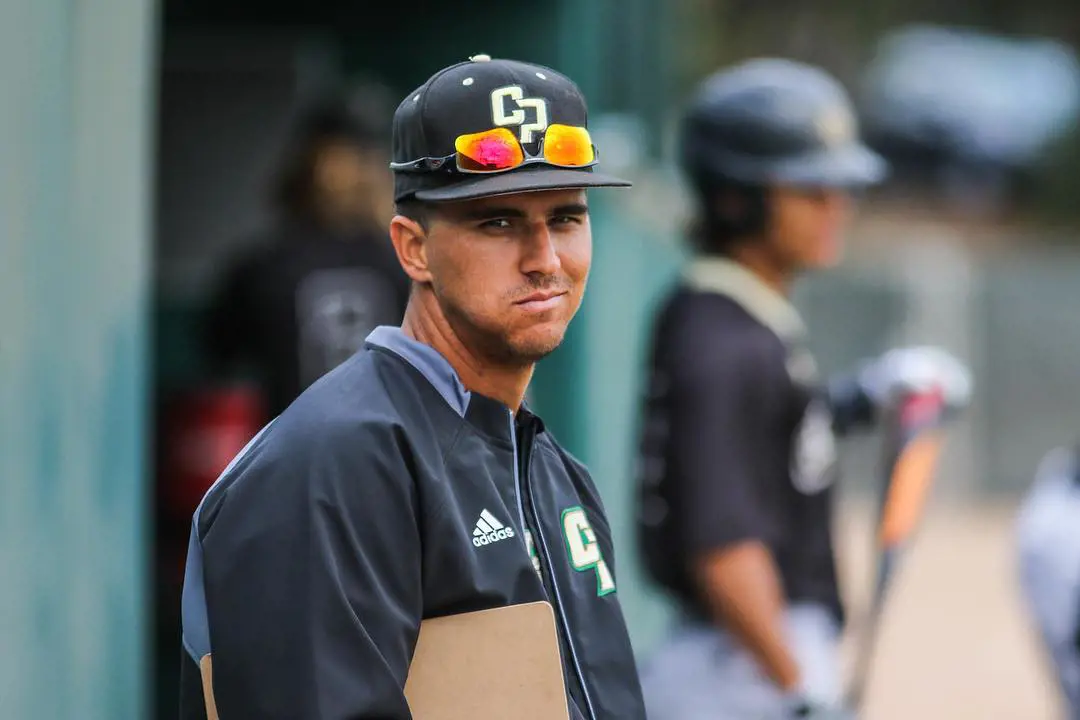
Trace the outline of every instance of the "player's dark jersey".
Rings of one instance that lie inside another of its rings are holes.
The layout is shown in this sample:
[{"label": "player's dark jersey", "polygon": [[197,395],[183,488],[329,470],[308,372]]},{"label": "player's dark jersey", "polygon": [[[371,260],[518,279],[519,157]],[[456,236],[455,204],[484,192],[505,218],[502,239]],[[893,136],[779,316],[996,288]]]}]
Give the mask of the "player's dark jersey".
[{"label": "player's dark jersey", "polygon": [[409,281],[397,261],[387,235],[374,231],[339,236],[311,227],[292,225],[282,228],[250,250],[229,269],[211,309],[208,327],[209,351],[214,362],[223,367],[245,366],[259,375],[267,396],[269,416],[277,415],[310,384],[359,350],[366,336],[378,325],[395,325],[401,322],[409,292]]},{"label": "player's dark jersey", "polygon": [[380,327],[371,335],[364,349],[316,382],[250,443],[206,495],[194,517],[183,594],[183,679],[181,718],[205,718],[198,662],[211,653],[217,708],[222,718],[301,718],[313,720],[406,720],[410,715],[403,690],[422,619],[542,600],[551,602],[558,626],[571,717],[575,720],[643,720],[644,712],[630,640],[618,599],[612,534],[598,493],[586,469],[557,443],[538,417],[523,409],[514,416],[504,404],[466,390],[446,360],[430,347],[410,339],[398,328]]},{"label": "player's dark jersey", "polygon": [[651,376],[645,403],[639,460],[639,542],[651,576],[674,594],[690,614],[707,618],[707,611],[689,572],[695,557],[749,539],[764,542],[777,562],[788,600],[824,603],[842,620],[831,536],[831,489],[837,471],[832,419],[798,315],[788,302],[739,266],[721,259],[698,260],[662,306],[655,325],[651,351]]}]

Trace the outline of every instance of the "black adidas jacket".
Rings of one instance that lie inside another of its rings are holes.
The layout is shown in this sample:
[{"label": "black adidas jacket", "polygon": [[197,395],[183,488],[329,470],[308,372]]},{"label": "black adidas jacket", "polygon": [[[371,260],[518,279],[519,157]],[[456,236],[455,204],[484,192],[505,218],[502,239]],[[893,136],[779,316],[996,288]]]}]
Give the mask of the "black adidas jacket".
[{"label": "black adidas jacket", "polygon": [[535,416],[523,409],[515,419],[502,403],[466,391],[441,355],[392,327],[375,330],[362,351],[314,384],[250,443],[208,492],[194,518],[183,596],[184,664],[180,705],[182,719],[206,717],[197,660],[212,651],[216,704],[222,720],[272,718],[345,720],[410,718],[402,691],[421,619],[545,599],[555,606],[572,717],[593,720],[645,718],[631,646],[617,597],[611,534],[599,496],[585,468],[559,446]]}]

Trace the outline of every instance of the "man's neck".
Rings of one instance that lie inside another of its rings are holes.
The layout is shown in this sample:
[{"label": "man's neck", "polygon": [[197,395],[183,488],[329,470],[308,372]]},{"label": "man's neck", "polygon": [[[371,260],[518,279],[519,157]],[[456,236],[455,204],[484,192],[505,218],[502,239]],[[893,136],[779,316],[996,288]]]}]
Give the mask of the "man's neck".
[{"label": "man's neck", "polygon": [[795,273],[775,261],[759,244],[747,243],[732,253],[731,259],[745,267],[767,285],[785,297],[790,297],[791,286],[795,278]]},{"label": "man's neck", "polygon": [[494,365],[469,348],[454,331],[432,295],[428,291],[413,291],[401,326],[404,333],[410,337],[433,348],[447,360],[466,389],[502,402],[516,414],[520,408],[534,369],[533,364],[519,367]]}]

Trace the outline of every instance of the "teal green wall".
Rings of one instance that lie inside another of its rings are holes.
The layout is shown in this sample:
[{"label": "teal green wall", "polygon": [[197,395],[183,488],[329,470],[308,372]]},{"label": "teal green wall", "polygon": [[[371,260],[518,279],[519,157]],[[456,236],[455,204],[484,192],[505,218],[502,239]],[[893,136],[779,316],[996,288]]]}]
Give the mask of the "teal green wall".
[{"label": "teal green wall", "polygon": [[648,587],[637,557],[635,530],[635,462],[638,425],[651,319],[661,293],[667,289],[677,270],[682,256],[622,214],[615,199],[595,191],[589,202],[594,214],[594,263],[583,311],[579,318],[575,337],[580,353],[576,369],[577,422],[582,453],[605,500],[619,556],[617,567],[620,597],[637,651],[644,654],[653,646],[663,630],[668,616],[667,607]]},{"label": "teal green wall", "polygon": [[154,5],[150,0],[3,0],[0,4],[0,402],[0,718],[118,720],[143,717],[145,652],[144,568],[147,543],[144,515],[146,477],[144,471],[146,306],[150,243],[148,235],[150,184],[148,138],[153,71]]},{"label": "teal green wall", "polygon": [[[588,465],[606,504],[616,543],[619,593],[636,650],[644,657],[660,637],[669,615],[669,606],[647,586],[637,556],[634,532],[634,462],[642,373],[648,329],[657,301],[676,273],[682,257],[668,230],[639,223],[629,206],[660,202],[642,185],[635,189],[589,191],[594,243],[593,264],[585,300],[563,346],[540,364],[532,387],[533,403],[560,440]],[[566,0],[560,4],[557,67],[576,81],[585,93],[594,122],[607,113],[630,113],[644,122],[642,165],[628,170],[640,178],[663,173],[658,155],[665,108],[670,106],[666,42],[670,42],[670,13],[656,0],[596,0],[589,3]],[[601,168],[605,154],[600,146]]]}]

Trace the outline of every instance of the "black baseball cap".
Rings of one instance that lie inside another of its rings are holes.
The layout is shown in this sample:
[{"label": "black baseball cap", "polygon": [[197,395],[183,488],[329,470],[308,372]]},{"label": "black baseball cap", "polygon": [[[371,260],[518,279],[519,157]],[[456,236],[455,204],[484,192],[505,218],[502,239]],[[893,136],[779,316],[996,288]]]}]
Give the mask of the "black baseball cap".
[{"label": "black baseball cap", "polygon": [[442,158],[454,155],[456,138],[505,126],[516,134],[527,156],[537,153],[544,130],[553,123],[587,128],[587,102],[574,82],[548,67],[478,54],[465,61],[440,70],[402,101],[394,114],[392,130],[392,161],[395,201],[414,199],[430,202],[454,201],[533,191],[595,187],[630,187],[628,181],[594,172],[595,166],[570,168],[536,162],[497,173],[474,174],[457,172],[453,161],[438,168],[404,169],[400,166],[428,158]]}]

